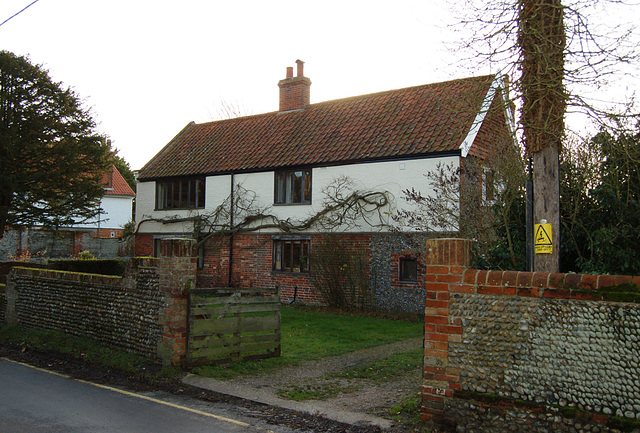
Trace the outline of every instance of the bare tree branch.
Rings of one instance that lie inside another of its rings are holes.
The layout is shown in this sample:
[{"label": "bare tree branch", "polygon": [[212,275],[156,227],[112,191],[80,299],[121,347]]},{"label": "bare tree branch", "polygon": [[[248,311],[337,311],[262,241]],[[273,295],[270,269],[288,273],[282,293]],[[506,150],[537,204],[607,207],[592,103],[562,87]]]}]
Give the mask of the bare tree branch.
[{"label": "bare tree branch", "polygon": [[[184,223],[192,223],[192,236],[199,240],[198,244],[202,244],[215,235],[231,235],[239,233],[249,233],[264,230],[277,230],[282,233],[293,233],[302,232],[317,227],[326,231],[351,229],[365,224],[370,227],[383,228],[388,226],[384,217],[389,213],[390,193],[386,191],[360,191],[354,188],[353,182],[348,177],[340,177],[325,188],[323,205],[322,209],[304,219],[281,219],[271,212],[271,206],[259,207],[257,194],[237,184],[232,207],[230,203],[232,197],[228,197],[212,211],[195,213],[184,217],[175,215],[161,218],[147,217],[140,221],[136,230],[138,234],[142,225],[149,222],[156,222],[164,225]],[[233,225],[231,215],[232,210],[234,214]]]}]

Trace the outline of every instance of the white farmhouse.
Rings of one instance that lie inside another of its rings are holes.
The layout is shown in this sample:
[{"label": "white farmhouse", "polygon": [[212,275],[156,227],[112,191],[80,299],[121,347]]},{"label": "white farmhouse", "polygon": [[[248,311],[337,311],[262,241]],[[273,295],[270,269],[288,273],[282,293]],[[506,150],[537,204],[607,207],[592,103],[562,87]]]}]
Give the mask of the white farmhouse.
[{"label": "white farmhouse", "polygon": [[314,285],[321,267],[319,253],[327,242],[327,233],[338,233],[339,251],[359,260],[360,273],[367,277],[356,286],[368,293],[351,293],[383,308],[419,310],[424,301],[422,288],[425,276],[418,249],[394,230],[391,216],[410,204],[402,200],[403,191],[413,188],[423,194],[431,194],[425,175],[440,164],[460,165],[484,160],[500,142],[510,141],[515,147],[512,113],[506,94],[507,83],[501,75],[468,78],[310,104],[310,79],[303,74],[303,62],[297,60],[297,75],[288,67],[286,77],[278,83],[280,90],[279,111],[200,124],[190,123],[140,170],[138,177],[136,255],[153,255],[155,241],[164,237],[191,237],[200,241],[199,286],[281,287],[284,301],[320,303],[326,300]]}]

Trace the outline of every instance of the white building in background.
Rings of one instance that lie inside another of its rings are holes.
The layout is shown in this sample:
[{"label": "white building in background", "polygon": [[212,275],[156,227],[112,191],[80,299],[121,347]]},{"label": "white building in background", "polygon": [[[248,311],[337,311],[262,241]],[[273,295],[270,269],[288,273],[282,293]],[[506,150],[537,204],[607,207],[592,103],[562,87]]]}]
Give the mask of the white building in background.
[{"label": "white building in background", "polygon": [[100,202],[101,211],[98,218],[74,225],[68,229],[84,231],[94,231],[96,237],[105,238],[122,238],[124,226],[133,220],[133,204],[136,194],[123,177],[116,167],[112,165],[101,181],[105,192]]}]

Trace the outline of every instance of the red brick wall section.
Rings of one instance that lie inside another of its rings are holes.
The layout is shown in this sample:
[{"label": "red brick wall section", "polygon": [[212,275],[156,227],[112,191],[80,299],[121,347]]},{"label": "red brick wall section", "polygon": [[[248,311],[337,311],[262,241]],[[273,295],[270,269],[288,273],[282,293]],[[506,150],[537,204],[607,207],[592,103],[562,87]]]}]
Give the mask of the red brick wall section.
[{"label": "red brick wall section", "polygon": [[[296,297],[297,301],[309,304],[323,304],[322,296],[313,287],[307,273],[276,272],[272,270],[272,235],[263,234],[240,234],[233,237],[233,265],[232,284],[237,287],[246,288],[254,287],[272,289],[278,285],[281,289],[281,298],[283,303],[287,303],[293,300],[296,286],[298,288]],[[208,240],[205,246],[205,261],[203,269],[198,271],[198,287],[227,287],[229,280],[228,276],[229,268],[229,236],[216,236]]]},{"label": "red brick wall section", "polygon": [[446,399],[452,397],[460,387],[460,371],[449,367],[449,343],[460,343],[463,330],[460,317],[449,317],[450,298],[459,294],[498,295],[525,297],[586,300],[601,299],[589,293],[598,288],[632,282],[640,286],[640,276],[588,275],[538,272],[492,271],[469,269],[471,254],[471,241],[458,239],[431,239],[426,242],[427,252],[425,326],[424,368],[422,392],[423,399],[422,418],[426,420],[433,418],[438,419],[443,413]]},{"label": "red brick wall section", "polygon": [[92,236],[95,237],[103,238],[104,239],[115,238],[117,239],[122,238],[124,231],[123,229],[116,229],[100,228],[99,233],[93,232],[92,231]]},{"label": "red brick wall section", "polygon": [[462,280],[462,274],[471,261],[471,241],[459,239],[432,239],[427,241],[426,266],[426,283],[424,369],[422,392],[423,400],[423,418],[428,419],[442,414],[444,409],[444,399],[453,395],[459,381],[459,372],[448,368],[448,349],[449,342],[459,340],[462,329],[459,323],[453,323],[449,319],[449,284],[460,284]]},{"label": "red brick wall section", "polygon": [[135,234],[135,257],[148,256],[153,256],[153,248],[154,238],[152,234]]},{"label": "red brick wall section", "polygon": [[205,261],[202,269],[198,271],[198,278],[197,283],[198,287],[227,287],[229,280],[228,276],[229,266],[229,236],[213,236],[207,240],[204,246],[204,253]]},{"label": "red brick wall section", "polygon": [[80,232],[74,232],[73,246],[72,251],[72,255],[73,257],[77,257],[79,253],[83,250],[82,237],[82,233]]},{"label": "red brick wall section", "polygon": [[159,355],[165,365],[182,365],[186,362],[187,346],[187,338],[188,292],[190,288],[195,286],[197,266],[197,260],[194,253],[195,243],[190,239],[166,239],[159,242],[159,289],[164,299],[164,310],[160,315],[160,323],[163,328],[162,346],[159,350]]},{"label": "red brick wall section", "polygon": [[[273,237],[269,234],[238,234],[233,237],[233,269],[231,282],[234,287],[247,288],[269,288],[280,287],[282,303],[288,303],[294,301],[314,305],[322,305],[324,301],[323,297],[314,287],[308,273],[277,272],[272,269],[272,253]],[[198,287],[226,287],[229,283],[229,236],[214,236],[205,243],[205,260],[203,269],[199,270],[197,282]],[[349,248],[363,249],[367,255],[366,261],[370,259],[370,235],[351,235],[343,235]],[[311,249],[322,241],[322,235],[312,235],[311,240]]]}]

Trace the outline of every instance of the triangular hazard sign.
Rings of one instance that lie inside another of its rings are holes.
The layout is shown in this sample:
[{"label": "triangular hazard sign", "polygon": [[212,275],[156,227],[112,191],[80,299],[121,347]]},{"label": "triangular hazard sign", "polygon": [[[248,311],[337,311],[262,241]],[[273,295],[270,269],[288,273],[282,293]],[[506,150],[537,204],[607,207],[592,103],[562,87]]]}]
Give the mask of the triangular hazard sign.
[{"label": "triangular hazard sign", "polygon": [[535,238],[535,242],[534,240],[535,245],[552,245],[552,240],[550,235],[544,227],[551,224],[538,224],[536,229]]}]

